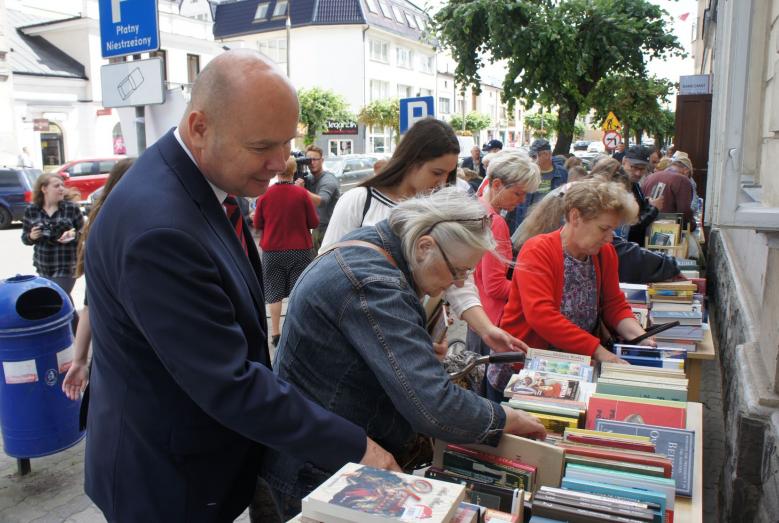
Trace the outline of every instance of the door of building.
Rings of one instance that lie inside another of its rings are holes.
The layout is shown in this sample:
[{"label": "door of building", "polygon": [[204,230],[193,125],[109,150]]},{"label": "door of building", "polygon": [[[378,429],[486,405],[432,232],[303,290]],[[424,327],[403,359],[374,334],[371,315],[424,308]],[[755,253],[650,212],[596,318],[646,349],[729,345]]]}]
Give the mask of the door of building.
[{"label": "door of building", "polygon": [[40,133],[42,157],[42,162],[44,168],[62,165],[65,161],[64,156],[64,151],[63,136],[61,128],[55,123],[49,121],[48,131]]},{"label": "door of building", "polygon": [[711,115],[712,95],[707,93],[702,95],[683,95],[677,96],[677,101],[675,119],[675,135],[674,142],[675,150],[686,152],[689,156],[693,165],[693,177],[697,185],[697,191],[699,196],[706,199],[706,195]]}]

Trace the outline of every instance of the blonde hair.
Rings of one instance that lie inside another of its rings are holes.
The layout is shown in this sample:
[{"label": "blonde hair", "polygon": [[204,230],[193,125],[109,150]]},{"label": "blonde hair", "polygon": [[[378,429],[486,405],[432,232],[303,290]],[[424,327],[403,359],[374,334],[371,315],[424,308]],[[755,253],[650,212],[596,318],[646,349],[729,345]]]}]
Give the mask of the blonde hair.
[{"label": "blonde hair", "polygon": [[531,160],[527,155],[519,152],[506,152],[504,151],[496,155],[491,161],[487,169],[487,176],[491,182],[497,179],[501,180],[504,187],[515,185],[521,185],[523,191],[527,193],[535,192],[539,187],[541,180],[540,169],[536,163]]},{"label": "blonde hair", "polygon": [[573,184],[565,191],[563,195],[565,216],[568,217],[573,209],[577,209],[584,220],[591,220],[602,214],[610,212],[618,214],[622,222],[634,224],[638,213],[638,206],[632,194],[625,190],[624,186],[614,182],[597,179],[583,180]]},{"label": "blonde hair", "polygon": [[666,170],[673,162],[672,158],[668,157],[662,157],[658,162],[655,167],[655,171],[657,171]]},{"label": "blonde hair", "polygon": [[617,212],[625,223],[634,223],[638,212],[638,206],[632,194],[622,184],[598,177],[578,181],[566,184],[551,192],[539,202],[534,205],[513,236],[514,250],[520,250],[527,240],[537,235],[551,232],[561,227],[572,209],[577,208],[584,219],[589,220],[605,212]]},{"label": "blonde hair", "polygon": [[608,178],[612,177],[620,167],[621,163],[614,158],[608,157],[602,157],[593,164],[590,174],[591,176],[604,175]]},{"label": "blonde hair", "polygon": [[294,157],[290,156],[286,162],[284,171],[277,174],[280,177],[287,178],[292,177],[297,169],[297,163]]}]

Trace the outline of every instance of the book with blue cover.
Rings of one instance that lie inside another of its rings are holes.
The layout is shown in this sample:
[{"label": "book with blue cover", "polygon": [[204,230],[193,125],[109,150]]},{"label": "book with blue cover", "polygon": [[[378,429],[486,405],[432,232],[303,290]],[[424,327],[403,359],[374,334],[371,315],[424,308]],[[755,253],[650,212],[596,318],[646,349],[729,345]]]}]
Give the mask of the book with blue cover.
[{"label": "book with blue cover", "polygon": [[687,430],[602,419],[596,420],[596,430],[631,435],[641,435],[650,437],[655,444],[657,453],[664,454],[673,461],[672,478],[676,480],[676,491],[678,495],[691,497],[692,493],[694,473],[694,460],[695,432]]},{"label": "book with blue cover", "polygon": [[660,492],[648,489],[625,487],[608,483],[576,479],[565,476],[562,481],[561,488],[577,491],[610,496],[618,499],[629,500],[646,503],[656,512],[656,523],[668,522],[672,517],[672,509],[667,508],[665,495]]}]

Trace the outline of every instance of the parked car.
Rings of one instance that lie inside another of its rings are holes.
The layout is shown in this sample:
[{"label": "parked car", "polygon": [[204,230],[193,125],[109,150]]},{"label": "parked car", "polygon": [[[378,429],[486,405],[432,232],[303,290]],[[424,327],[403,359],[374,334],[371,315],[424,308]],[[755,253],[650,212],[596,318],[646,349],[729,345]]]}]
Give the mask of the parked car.
[{"label": "parked car", "polygon": [[578,140],[573,143],[573,151],[587,151],[590,141],[584,140]]},{"label": "parked car", "polygon": [[346,155],[342,156],[333,156],[325,158],[323,169],[333,173],[339,181],[341,192],[344,192],[356,186],[364,180],[374,175],[373,166],[378,159],[377,157],[366,155]]},{"label": "parked car", "polygon": [[64,180],[66,187],[77,190],[80,194],[80,200],[83,202],[87,200],[91,193],[105,184],[108,177],[109,173],[114,166],[123,157],[112,157],[110,158],[104,158],[75,160],[68,162],[61,167],[57,172]]},{"label": "parked car", "polygon": [[35,181],[41,175],[41,171],[37,169],[0,168],[0,229],[4,229],[9,227],[13,221],[18,221],[22,220],[25,210],[28,205],[32,200],[32,193]]}]

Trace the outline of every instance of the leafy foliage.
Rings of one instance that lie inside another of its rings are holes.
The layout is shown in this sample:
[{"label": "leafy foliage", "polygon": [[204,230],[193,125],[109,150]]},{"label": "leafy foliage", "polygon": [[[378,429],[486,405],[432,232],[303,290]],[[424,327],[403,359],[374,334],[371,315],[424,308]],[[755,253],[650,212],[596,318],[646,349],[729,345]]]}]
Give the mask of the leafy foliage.
[{"label": "leafy foliage", "polygon": [[575,120],[580,112],[587,109],[587,97],[602,78],[615,71],[623,71],[638,76],[646,75],[646,58],[664,58],[682,52],[679,43],[667,26],[667,12],[645,0],[450,0],[434,17],[435,30],[441,44],[450,50],[458,65],[455,74],[458,84],[471,84],[478,93],[483,54],[493,61],[506,60],[507,70],[503,85],[503,97],[511,106],[517,98],[528,108],[537,103],[546,108],[558,107],[557,142],[554,153],[568,152],[574,131]]},{"label": "leafy foliage", "polygon": [[665,136],[673,133],[673,122],[670,129],[662,124],[667,123],[667,118],[661,105],[662,102],[667,102],[673,85],[669,81],[653,77],[639,77],[627,74],[616,73],[604,77],[590,94],[588,98],[588,103],[595,111],[596,118],[600,121],[605,119],[609,111],[613,111],[623,126],[623,135],[626,140],[631,134],[636,137],[638,143],[645,131],[656,135],[658,131]]},{"label": "leafy foliage", "polygon": [[351,119],[352,115],[348,111],[347,105],[343,97],[329,90],[314,87],[309,89],[302,89],[298,91],[298,95],[300,106],[300,120],[306,127],[305,144],[309,145],[314,142],[317,133],[326,129],[327,120],[343,121]]},{"label": "leafy foliage", "polygon": [[558,123],[558,119],[556,114],[551,112],[536,112],[534,113],[527,113],[524,118],[525,126],[532,131],[531,134],[532,138],[549,138],[557,127]]},{"label": "leafy foliage", "polygon": [[399,99],[389,99],[387,100],[377,100],[370,103],[361,109],[357,117],[358,121],[367,126],[391,127],[394,131],[396,142],[399,137],[400,114],[399,107]]},{"label": "leafy foliage", "polygon": [[[467,114],[465,118],[465,130],[470,132],[475,138],[483,129],[487,129],[492,124],[489,115],[479,113],[474,111]],[[449,122],[456,132],[463,129],[463,120],[461,115],[454,114]]]}]

